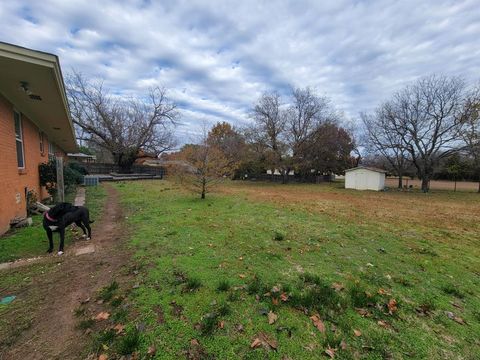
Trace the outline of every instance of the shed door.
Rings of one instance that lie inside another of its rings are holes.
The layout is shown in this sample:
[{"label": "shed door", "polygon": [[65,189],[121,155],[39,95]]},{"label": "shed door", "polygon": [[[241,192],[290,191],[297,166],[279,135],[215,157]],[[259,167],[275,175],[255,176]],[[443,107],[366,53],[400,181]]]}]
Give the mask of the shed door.
[{"label": "shed door", "polygon": [[356,184],[355,182],[356,188],[357,189],[367,189],[368,176],[365,172],[361,171],[359,171],[354,175],[356,175],[355,178]]}]

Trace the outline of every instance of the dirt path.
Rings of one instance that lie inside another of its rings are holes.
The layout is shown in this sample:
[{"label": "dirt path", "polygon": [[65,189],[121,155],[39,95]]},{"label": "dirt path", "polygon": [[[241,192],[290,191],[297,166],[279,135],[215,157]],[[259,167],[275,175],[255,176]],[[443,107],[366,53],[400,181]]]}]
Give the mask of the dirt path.
[{"label": "dirt path", "polygon": [[77,245],[68,250],[65,257],[51,259],[58,262],[58,266],[45,274],[40,274],[34,278],[31,284],[22,294],[26,297],[31,293],[38,297],[39,303],[31,310],[35,313],[31,328],[21,333],[9,349],[0,350],[0,359],[84,359],[87,339],[76,327],[78,320],[75,316],[74,310],[79,307],[81,301],[90,297],[94,298],[97,291],[111,282],[129,257],[123,246],[123,230],[121,209],[118,202],[115,189],[107,185],[107,198],[102,218],[95,223],[90,248],[94,248],[95,252],[87,252],[77,256],[79,247],[85,248],[85,244]]}]

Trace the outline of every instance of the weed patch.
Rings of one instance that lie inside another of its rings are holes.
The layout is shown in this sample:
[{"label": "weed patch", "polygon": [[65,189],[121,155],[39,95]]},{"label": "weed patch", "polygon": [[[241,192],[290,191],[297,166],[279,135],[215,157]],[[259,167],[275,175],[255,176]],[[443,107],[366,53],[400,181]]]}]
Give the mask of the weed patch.
[{"label": "weed patch", "polygon": [[139,331],[135,328],[131,328],[126,331],[124,336],[119,338],[116,344],[116,349],[119,354],[124,355],[129,355],[137,350],[140,343],[140,335]]},{"label": "weed patch", "polygon": [[99,294],[98,298],[104,301],[105,302],[107,302],[111,300],[115,294],[115,293],[119,286],[117,282],[116,281],[112,281],[111,284],[110,284],[102,289]]},{"label": "weed patch", "polygon": [[456,286],[452,284],[449,284],[445,285],[441,288],[444,293],[448,295],[452,295],[460,299],[463,299],[465,296],[463,292]]},{"label": "weed patch", "polygon": [[225,292],[229,290],[231,286],[229,281],[227,280],[222,280],[218,283],[217,287],[217,291],[220,292]]}]

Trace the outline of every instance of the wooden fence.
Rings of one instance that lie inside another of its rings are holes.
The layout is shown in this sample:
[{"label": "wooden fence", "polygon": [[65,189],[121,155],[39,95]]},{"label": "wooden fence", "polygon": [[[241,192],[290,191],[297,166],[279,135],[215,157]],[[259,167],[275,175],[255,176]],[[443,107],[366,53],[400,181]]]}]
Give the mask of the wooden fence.
[{"label": "wooden fence", "polygon": [[[100,163],[82,163],[81,165],[86,169],[89,174],[103,174],[120,173],[120,169],[118,165],[114,164]],[[165,176],[166,172],[165,168],[161,167],[155,167],[140,165],[133,165],[130,172],[137,174],[147,174],[161,177]]]},{"label": "wooden fence", "polygon": [[256,175],[251,175],[245,180],[249,180],[256,181],[254,180],[262,181],[266,181],[292,183],[315,183],[330,182],[335,180],[335,175],[316,175],[304,176],[304,177],[292,175],[285,176],[285,181],[283,175],[279,175],[275,174],[276,175],[266,174],[258,174]]}]

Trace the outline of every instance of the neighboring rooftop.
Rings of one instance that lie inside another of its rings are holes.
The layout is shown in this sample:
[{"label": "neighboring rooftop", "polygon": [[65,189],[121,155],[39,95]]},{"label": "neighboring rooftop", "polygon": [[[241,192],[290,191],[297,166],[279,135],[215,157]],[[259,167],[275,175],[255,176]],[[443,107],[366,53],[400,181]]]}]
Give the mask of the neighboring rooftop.
[{"label": "neighboring rooftop", "polygon": [[385,173],[388,171],[381,169],[373,167],[361,166],[357,166],[359,167],[351,168],[344,171],[347,172],[356,170],[363,169],[364,169],[376,172]]}]

